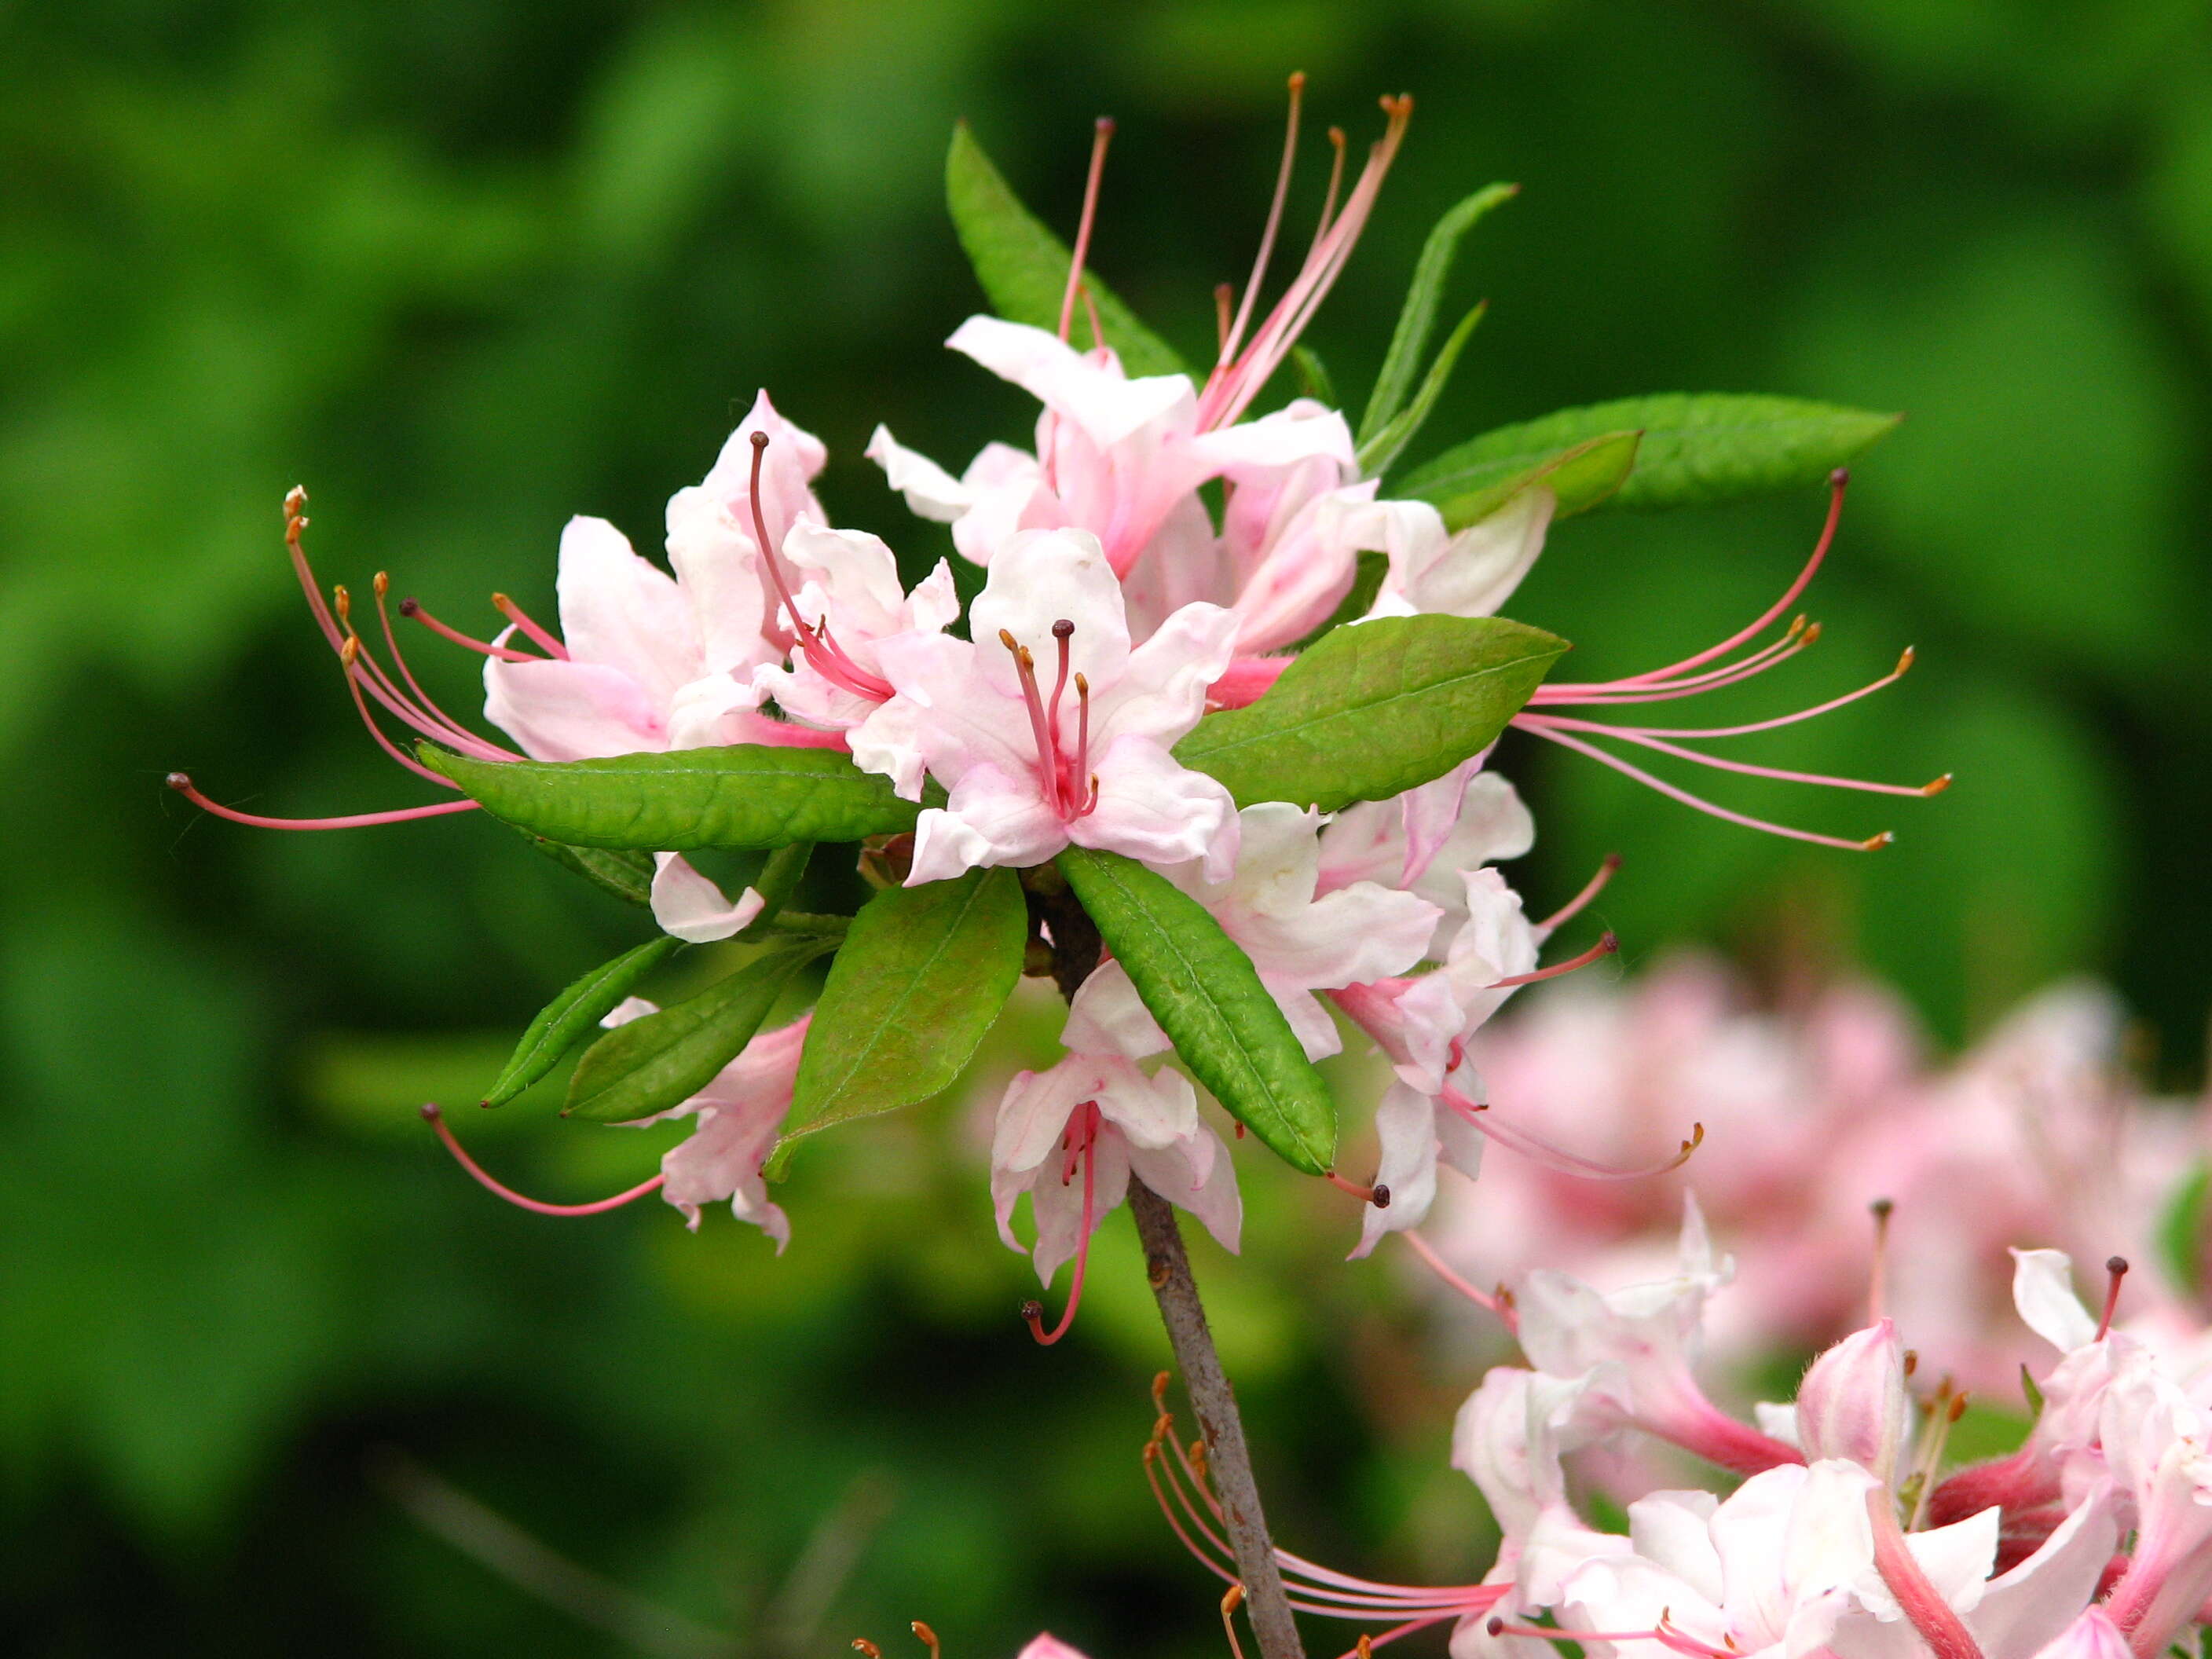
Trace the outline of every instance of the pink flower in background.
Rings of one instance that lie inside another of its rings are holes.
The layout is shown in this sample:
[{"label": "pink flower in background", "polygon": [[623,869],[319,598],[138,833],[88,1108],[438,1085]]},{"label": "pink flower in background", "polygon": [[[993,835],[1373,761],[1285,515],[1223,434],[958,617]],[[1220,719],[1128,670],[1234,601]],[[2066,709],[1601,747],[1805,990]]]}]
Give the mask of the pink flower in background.
[{"label": "pink flower in background", "polygon": [[1224,878],[1234,866],[1238,826],[1234,804],[1219,782],[1182,767],[1168,751],[1203,714],[1205,691],[1227,659],[1232,619],[1218,607],[1195,604],[1177,612],[1151,639],[1132,649],[1119,586],[1095,538],[1078,531],[1024,532],[997,552],[987,586],[970,608],[972,641],[921,632],[882,641],[878,659],[896,694],[853,733],[853,754],[862,766],[903,782],[924,769],[949,789],[947,805],[921,813],[909,885],[945,878],[978,866],[1036,865],[1073,842],[1164,866],[1202,859],[1209,873]]}]

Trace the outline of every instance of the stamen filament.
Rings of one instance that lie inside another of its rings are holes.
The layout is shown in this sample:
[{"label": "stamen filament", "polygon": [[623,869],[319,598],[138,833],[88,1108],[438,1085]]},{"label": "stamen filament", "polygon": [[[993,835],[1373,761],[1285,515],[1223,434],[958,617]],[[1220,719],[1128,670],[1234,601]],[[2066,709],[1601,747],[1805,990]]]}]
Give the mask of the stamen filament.
[{"label": "stamen filament", "polygon": [[556,1205],[530,1199],[505,1186],[486,1172],[460,1145],[435,1103],[425,1103],[421,1109],[422,1115],[434,1129],[450,1153],[480,1185],[511,1204],[534,1213],[566,1218],[589,1216],[609,1212],[656,1191],[661,1187],[665,1177],[659,1173],[635,1187],[607,1199],[576,1205]]},{"label": "stamen filament", "polygon": [[1565,683],[1542,687],[1531,700],[1546,707],[1580,705],[1598,706],[1678,700],[1756,678],[1815,643],[1820,637],[1820,623],[1806,624],[1801,617],[1783,635],[1735,661],[1677,679],[1647,684],[1630,679],[1590,683]]},{"label": "stamen filament", "polygon": [[569,660],[569,652],[560,640],[530,617],[515,601],[504,593],[496,592],[491,596],[494,605],[529,637],[549,653],[555,659]]},{"label": "stamen filament", "polygon": [[1797,712],[1763,720],[1730,726],[1692,728],[1663,728],[1650,726],[1617,726],[1616,731],[1632,731],[1656,737],[1691,738],[1722,738],[1751,734],[1796,724],[1844,707],[1896,683],[1911,668],[1917,654],[1914,648],[1908,646],[1901,655],[1898,665],[1890,672],[1865,685],[1826,702]]},{"label": "stamen filament", "polygon": [[401,614],[418,622],[442,637],[469,650],[509,662],[537,662],[549,659],[532,653],[520,651],[468,635],[446,623],[429,612],[413,597],[402,599],[399,607]]},{"label": "stamen filament", "polygon": [[1446,1285],[1501,1320],[1511,1332],[1518,1323],[1510,1305],[1498,1297],[1481,1291],[1443,1261],[1438,1251],[1417,1232],[1407,1231],[1398,1235]]},{"label": "stamen filament", "polygon": [[1254,264],[1233,323],[1224,327],[1218,368],[1232,362],[1261,288],[1281,221],[1294,168],[1302,100],[1306,78],[1302,70],[1289,76],[1287,126],[1275,186]]},{"label": "stamen filament", "polygon": [[1115,125],[1111,118],[1101,117],[1097,120],[1084,200],[1059,321],[1058,336],[1064,343],[1069,338],[1074,305],[1081,281],[1093,227],[1107,149]]},{"label": "stamen filament", "polygon": [[1620,868],[1622,860],[1619,854],[1608,854],[1601,861],[1597,871],[1580,891],[1559,909],[1536,925],[1539,932],[1548,935],[1582,911],[1600,894]]},{"label": "stamen filament", "polygon": [[1595,760],[1673,799],[1717,818],[1786,838],[1845,850],[1874,851],[1893,842],[1893,833],[1886,831],[1864,840],[1856,841],[1785,826],[1721,807],[1550,725],[1543,717],[1516,715],[1511,723]]},{"label": "stamen filament", "polygon": [[251,827],[291,830],[344,830],[399,823],[475,810],[479,804],[473,800],[456,800],[392,811],[317,818],[285,818],[252,814],[217,803],[204,794],[184,772],[171,772],[166,779],[168,787],[201,809],[220,817]]},{"label": "stamen filament", "polygon": [[1887,795],[1924,798],[1942,792],[1951,781],[1948,773],[1928,785],[1907,786],[1809,773],[1760,765],[1714,756],[1648,734],[1638,728],[1620,726],[1567,716],[1547,714],[1532,717],[1553,726],[1612,737],[1639,746],[1720,770],[1784,781]]},{"label": "stamen filament", "polygon": [[1486,1105],[1470,1101],[1448,1085],[1437,1098],[1481,1133],[1521,1155],[1565,1174],[1596,1180],[1626,1180],[1646,1178],[1669,1172],[1683,1165],[1702,1143],[1705,1133],[1702,1122],[1693,1123],[1692,1136],[1681,1142],[1677,1154],[1664,1162],[1638,1168],[1608,1165],[1566,1151],[1525,1128],[1497,1120]]}]

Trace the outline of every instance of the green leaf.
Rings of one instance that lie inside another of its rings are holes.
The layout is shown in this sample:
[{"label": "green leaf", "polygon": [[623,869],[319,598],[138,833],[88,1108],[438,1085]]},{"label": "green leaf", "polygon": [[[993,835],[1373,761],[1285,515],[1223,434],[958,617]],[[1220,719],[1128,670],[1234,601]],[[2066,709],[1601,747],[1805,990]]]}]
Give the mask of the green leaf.
[{"label": "green leaf", "polygon": [[568,1049],[591,1030],[654,968],[683,946],[683,940],[663,935],[597,967],[569,985],[534,1018],[482,1103],[486,1107],[500,1106],[519,1095],[549,1073]]},{"label": "green leaf", "polygon": [[2212,1164],[2200,1159],[2174,1189],[2158,1224],[2155,1236],[2160,1255],[2173,1279],[2192,1296],[2200,1295],[2203,1287],[2205,1231],[2209,1200],[2212,1200]]},{"label": "green leaf", "polygon": [[[1026,210],[963,122],[957,123],[946,161],[946,199],[957,234],[994,311],[1005,319],[1056,331],[1072,258],[1070,250]],[[1184,366],[1174,350],[1144,325],[1091,271],[1082,279],[1105,335],[1131,377],[1184,373]],[[1078,328],[1085,326],[1079,303]]]},{"label": "green leaf", "polygon": [[789,1140],[837,1124],[915,1104],[951,1085],[994,1022],[1020,975],[1028,928],[1027,911],[1018,879],[1011,869],[978,869],[955,879],[882,890],[858,913],[826,979],[799,1072]]},{"label": "green leaf", "polygon": [[775,951],[686,1000],[614,1029],[586,1052],[571,1079],[564,1115],[594,1121],[629,1122],[670,1109],[695,1096],[749,1043],[795,970],[831,944],[824,939]]},{"label": "green leaf", "polygon": [[1207,715],[1173,750],[1179,762],[1218,778],[1241,805],[1284,800],[1333,812],[1360,800],[1385,799],[1436,778],[1491,744],[1535,689],[1567,643],[1551,634],[1504,619],[1421,615],[1381,618],[1336,629],[1291,661],[1274,686],[1248,708]]},{"label": "green leaf", "polygon": [[1903,416],[1796,399],[1761,395],[1668,393],[1571,409],[1481,434],[1413,471],[1399,486],[1401,492],[1438,501],[1473,494],[1595,434],[1633,428],[1644,434],[1635,472],[1609,501],[1620,507],[1659,508],[1719,503],[1817,483],[1892,430]]},{"label": "green leaf", "polygon": [[744,745],[639,754],[564,763],[487,762],[465,757],[426,743],[418,747],[423,763],[455,782],[494,816],[535,834],[572,847],[685,851],[710,848],[775,848],[799,842],[846,842],[913,829],[919,808],[896,798],[888,780],[860,770],[847,755],[824,749]]},{"label": "green leaf", "polygon": [[1323,361],[1311,348],[1301,343],[1291,347],[1291,359],[1303,393],[1332,408],[1339,407],[1333,379]]},{"label": "green leaf", "polygon": [[1376,478],[1386,473],[1426,422],[1444,390],[1466,343],[1487,311],[1486,301],[1472,309],[1448,338],[1411,404],[1371,437],[1361,441],[1356,455],[1361,475]]},{"label": "green leaf", "polygon": [[1335,1111],[1329,1091],[1248,957],[1202,906],[1162,876],[1120,854],[1072,847],[1054,860],[1104,941],[1194,1076],[1265,1144],[1300,1170],[1320,1176],[1333,1167],[1336,1140]]},{"label": "green leaf", "polygon": [[1518,185],[1494,184],[1462,200],[1440,219],[1425,242],[1382,366],[1358,430],[1358,441],[1363,449],[1398,415],[1413,387],[1461,239],[1490,210],[1518,193]]},{"label": "green leaf", "polygon": [[623,901],[644,908],[649,908],[651,884],[654,874],[654,863],[649,853],[568,846],[510,824],[538,853]]},{"label": "green leaf", "polygon": [[1540,485],[1552,489],[1556,498],[1555,520],[1593,508],[1619,490],[1633,474],[1643,434],[1627,429],[1587,439],[1524,469],[1503,474],[1492,483],[1465,494],[1439,499],[1432,495],[1449,530],[1456,531],[1490,517],[1528,489]]}]

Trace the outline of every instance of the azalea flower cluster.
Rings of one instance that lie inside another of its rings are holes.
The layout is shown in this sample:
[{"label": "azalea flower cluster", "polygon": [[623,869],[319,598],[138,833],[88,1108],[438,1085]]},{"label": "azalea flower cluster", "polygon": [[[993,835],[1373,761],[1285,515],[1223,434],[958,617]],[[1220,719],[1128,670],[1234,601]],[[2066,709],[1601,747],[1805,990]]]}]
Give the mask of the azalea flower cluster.
[{"label": "azalea flower cluster", "polygon": [[[2113,1320],[2126,1261],[2113,1258],[2101,1318],[2076,1299],[2064,1253],[2014,1250],[2014,1293],[2021,1320],[2044,1346],[2022,1384],[2037,1414],[2019,1450],[1992,1461],[1947,1469],[1946,1443],[1968,1399],[1948,1370],[1929,1388],[1933,1345],[1915,1353],[1893,1318],[1879,1316],[1815,1359],[1790,1404],[1760,1405],[1747,1422],[1713,1404],[1698,1376],[1706,1309],[1729,1281],[1734,1264],[1715,1255],[1692,1200],[1669,1277],[1605,1293],[1551,1269],[1528,1272],[1496,1304],[1528,1363],[1492,1367],[1457,1415],[1451,1460],[1480,1488],[1504,1536],[1495,1566],[1478,1585],[1395,1586],[1335,1572],[1285,1553],[1280,1563],[1304,1612],[1384,1626],[1363,1648],[1449,1621],[1454,1659],[1534,1659],[1545,1644],[1571,1641],[1598,1659],[2149,1659],[2192,1636],[2212,1594],[2212,1334],[2160,1318]],[[1158,1497],[1186,1546],[1222,1573],[1219,1516],[1200,1461],[1178,1448],[1164,1413],[1146,1455]],[[1626,1504],[1626,1531],[1591,1520],[1577,1492]],[[1682,1452],[1729,1477],[1681,1489]]]},{"label": "azalea flower cluster", "polygon": [[[1253,412],[1349,257],[1402,137],[1410,102],[1387,99],[1388,130],[1340,200],[1335,181],[1304,260],[1271,308],[1258,303],[1284,203],[1280,190],[1242,300],[1225,296],[1211,372],[1132,375],[1103,335],[1084,272],[1105,145],[1102,132],[1056,330],[979,315],[951,333],[951,349],[1038,400],[1031,445],[990,444],[956,476],[878,428],[866,452],[919,517],[949,525],[955,556],[981,573],[972,603],[947,558],[908,586],[895,550],[875,536],[836,527],[814,491],[826,449],[761,392],[703,478],[667,503],[665,570],[603,519],[576,517],[560,538],[557,632],[499,595],[505,629],[477,640],[406,601],[398,614],[483,657],[484,715],[509,741],[489,739],[435,704],[404,659],[381,575],[374,592],[380,649],[363,641],[344,588],[325,597],[302,550],[303,496],[291,501],[289,544],[300,580],[370,732],[399,764],[442,788],[455,787],[386,730],[389,726],[477,762],[559,762],[744,744],[837,750],[920,808],[913,832],[868,849],[867,870],[914,887],[995,866],[1035,872],[1068,847],[1121,854],[1172,881],[1244,951],[1310,1060],[1338,1052],[1348,1028],[1381,1048],[1394,1070],[1376,1118],[1381,1162],[1371,1182],[1331,1177],[1366,1203],[1355,1254],[1426,1215],[1442,1164],[1474,1173],[1486,1139],[1585,1174],[1601,1168],[1556,1147],[1477,1074],[1466,1042],[1514,990],[1610,951],[1610,938],[1550,969],[1539,952],[1604,882],[1538,921],[1495,866],[1528,849],[1534,826],[1512,787],[1477,755],[1416,789],[1328,814],[1282,800],[1244,805],[1174,751],[1205,714],[1258,700],[1318,629],[1400,616],[1491,617],[1539,556],[1559,499],[1540,470],[1457,528],[1430,501],[1384,497],[1342,412],[1311,395]],[[1242,1212],[1231,1155],[1122,966],[1109,959],[1073,995],[1058,1065],[1015,1078],[999,1109],[990,1179],[1001,1236],[1018,1249],[1017,1203],[1030,1197],[1035,1266],[1046,1281],[1073,1259],[1134,1180],[1185,1209],[1234,1249]],[[1717,759],[1677,740],[1768,729],[1875,690],[1752,726],[1695,729],[1606,724],[1571,712],[1682,699],[1761,673],[1804,650],[1818,631],[1789,615],[1834,538],[1844,483],[1838,473],[1817,549],[1776,604],[1736,634],[1684,659],[1617,680],[1542,686],[1514,722],[1723,817],[1841,848],[1881,845],[1745,819],[1633,768],[1593,738],[1747,772],[1911,796],[1934,789],[1822,778]],[[659,1114],[696,1123],[652,1183],[690,1218],[720,1200],[783,1243],[790,1231],[761,1173],[792,1101],[808,1033],[805,1021],[759,1036],[706,1089]],[[728,893],[675,850],[654,857],[651,909],[666,933],[691,943],[732,939],[763,916],[763,892]],[[459,800],[309,823],[341,828],[470,810]],[[1380,556],[1380,582],[1352,605],[1363,556]],[[172,781],[198,803],[246,823],[277,823],[216,805],[180,775]],[[609,1026],[652,1011],[633,1000],[605,1016]]]},{"label": "azalea flower cluster", "polygon": [[2128,1022],[2112,994],[2085,981],[2057,984],[2021,1006],[1955,1062],[1934,1065],[1911,1016],[1884,987],[1846,978],[1787,1012],[1753,1008],[1742,982],[1711,958],[1681,957],[1625,985],[1579,978],[1486,1028],[1469,1047],[1496,1098],[1543,1121],[1571,1120],[1585,1150],[1629,1165],[1664,1157],[1672,1125],[1696,1115],[1708,1127],[1706,1145],[1675,1182],[1595,1183],[1530,1159],[1498,1159],[1477,1190],[1457,1187],[1433,1211],[1423,1242],[1462,1278],[1487,1285],[1545,1265],[1600,1284],[1652,1278],[1672,1256],[1680,1186],[1690,1191],[1744,1265],[1707,1327],[1714,1360],[1739,1367],[1832,1340],[1853,1323],[1870,1205],[1885,1206],[1891,1253],[1912,1267],[1890,1291],[1891,1309],[1906,1327],[1945,1332],[1945,1362],[1966,1387],[2006,1390],[2033,1353],[2010,1307],[2011,1243],[2026,1240],[2096,1260],[2116,1248],[2136,1265],[2129,1298],[2138,1316],[2193,1321],[2195,1261],[2177,1261],[2166,1238],[2212,1151],[2212,1102],[2151,1099],[2124,1064]]}]

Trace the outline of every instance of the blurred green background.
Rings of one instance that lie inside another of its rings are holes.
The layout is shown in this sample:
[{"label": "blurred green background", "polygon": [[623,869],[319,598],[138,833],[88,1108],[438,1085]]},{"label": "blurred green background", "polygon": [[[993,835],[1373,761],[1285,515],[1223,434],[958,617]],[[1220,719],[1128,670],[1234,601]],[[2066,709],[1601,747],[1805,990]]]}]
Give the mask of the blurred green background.
[{"label": "blurred green background", "polygon": [[[1716,785],[1729,803],[1899,844],[1875,860],[1807,851],[1692,817],[1565,756],[1507,747],[1545,837],[1516,878],[1545,909],[1613,848],[1629,858],[1604,907],[1634,963],[1681,939],[1717,940],[1770,977],[1862,962],[1898,980],[1952,1042],[2062,969],[2111,974],[2145,1018],[2168,1083],[2191,1079],[2212,978],[2201,847],[2212,797],[2202,489],[2212,402],[2212,27],[2197,0],[1510,0],[714,5],[81,1],[0,8],[0,1602],[19,1652],[826,1654],[931,1620],[957,1659],[1004,1654],[1042,1626],[1104,1655],[1216,1652],[1212,1590],[1153,1516],[1137,1462],[1161,1340],[1117,1218],[1072,1343],[1036,1351],[1013,1316],[1031,1278],[992,1237],[969,1122],[946,1106],[854,1133],[800,1165],[787,1257],[717,1214],[695,1239],[660,1206],[565,1224],[500,1207],[456,1176],[412,1115],[426,1094],[469,1099],[541,1000],[641,924],[480,822],[285,837],[198,819],[160,786],[180,765],[220,798],[275,812],[349,811],[421,798],[365,741],[280,558],[279,498],[307,482],[325,580],[394,579],[448,617],[486,623],[494,586],[546,610],[562,520],[603,513],[653,545],[665,495],[700,475],[757,385],[831,445],[830,508],[933,559],[942,532],[911,523],[858,453],[874,421],[951,464],[1028,422],[1027,404],[936,343],[977,301],[939,198],[944,142],[963,113],[1040,210],[1072,221],[1093,113],[1121,118],[1095,260],[1145,315],[1194,352],[1208,338],[1211,284],[1243,273],[1265,207],[1287,70],[1311,73],[1316,114],[1368,134],[1380,91],[1416,94],[1414,131],[1368,240],[1310,337],[1346,387],[1364,389],[1426,227],[1459,194],[1499,177],[1527,189],[1478,234],[1459,283],[1494,306],[1422,447],[1568,403],[1670,388],[1791,392],[1910,411],[1859,471],[1814,654],[1730,705],[1765,713],[1835,693],[1921,647],[1905,685],[1759,751],[1792,764],[1960,782],[1926,805]],[[1449,1409],[1471,1384],[1387,1264],[1332,1267],[1352,1219],[1248,1157],[1248,1260],[1203,1262],[1286,1542],[1377,1577],[1469,1576],[1488,1565],[1479,1503],[1442,1465]],[[1595,517],[1564,526],[1513,611],[1577,640],[1578,678],[1667,661],[1754,614],[1810,546],[1820,501],[1673,518]],[[653,1150],[524,1105],[463,1127],[519,1184],[580,1197],[642,1176]],[[471,663],[420,651],[441,690],[469,705]],[[1042,1006],[988,1064],[1050,1036]]]}]

